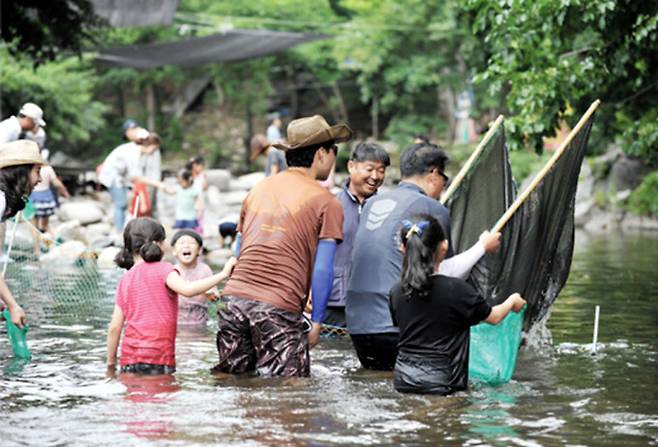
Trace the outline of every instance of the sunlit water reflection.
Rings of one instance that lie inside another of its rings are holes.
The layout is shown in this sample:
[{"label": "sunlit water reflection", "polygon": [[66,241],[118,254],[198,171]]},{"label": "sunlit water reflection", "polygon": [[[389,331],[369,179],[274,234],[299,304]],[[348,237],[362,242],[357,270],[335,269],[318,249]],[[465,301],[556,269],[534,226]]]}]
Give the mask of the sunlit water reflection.
[{"label": "sunlit water reflection", "polygon": [[[254,377],[214,377],[207,372],[216,360],[213,323],[204,331],[180,331],[177,343],[178,372],[173,377],[104,379],[105,329],[112,307],[111,291],[104,291],[101,280],[98,303],[77,304],[77,317],[70,304],[54,303],[36,295],[26,306],[33,323],[28,337],[33,359],[28,363],[12,359],[7,339],[0,340],[0,442],[2,446],[129,445],[478,445],[523,446],[580,445],[641,446],[658,444],[658,280],[657,269],[658,239],[646,236],[608,236],[591,238],[579,233],[570,280],[554,307],[548,324],[554,343],[549,347],[522,350],[513,381],[498,387],[475,385],[468,392],[446,398],[397,394],[391,386],[391,373],[362,371],[347,339],[326,339],[312,354],[312,377],[307,379],[262,379]],[[595,304],[601,305],[600,333],[597,355],[590,353]]]}]

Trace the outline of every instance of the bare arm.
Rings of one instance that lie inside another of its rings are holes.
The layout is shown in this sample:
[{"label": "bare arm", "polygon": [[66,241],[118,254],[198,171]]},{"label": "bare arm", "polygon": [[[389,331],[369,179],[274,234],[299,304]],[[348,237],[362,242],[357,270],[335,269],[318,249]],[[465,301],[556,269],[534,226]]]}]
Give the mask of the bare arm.
[{"label": "bare arm", "polygon": [[231,272],[238,260],[232,257],[227,262],[222,271],[209,277],[194,281],[186,281],[176,272],[171,272],[166,279],[166,285],[173,291],[181,295],[189,297],[204,293],[229,277]]},{"label": "bare arm", "polygon": [[70,195],[68,191],[65,186],[59,178],[55,176],[53,180],[53,184],[57,190],[60,195],[65,198],[70,198]]},{"label": "bare arm", "polygon": [[14,323],[17,327],[22,328],[27,324],[27,320],[26,315],[21,307],[15,300],[4,279],[0,275],[0,298],[6,305],[10,313],[12,323]]},{"label": "bare arm", "polygon": [[204,209],[204,203],[203,198],[201,193],[196,197],[195,202],[195,210],[198,212],[202,212]]},{"label": "bare arm", "polygon": [[522,309],[526,302],[518,293],[514,293],[507,298],[504,302],[493,307],[488,317],[484,321],[495,326],[499,323],[508,315],[511,310],[517,313]]},{"label": "bare arm", "polygon": [[108,328],[107,341],[107,375],[113,377],[115,372],[117,357],[117,352],[119,341],[125,318],[121,308],[117,305],[115,305],[111,321]]}]

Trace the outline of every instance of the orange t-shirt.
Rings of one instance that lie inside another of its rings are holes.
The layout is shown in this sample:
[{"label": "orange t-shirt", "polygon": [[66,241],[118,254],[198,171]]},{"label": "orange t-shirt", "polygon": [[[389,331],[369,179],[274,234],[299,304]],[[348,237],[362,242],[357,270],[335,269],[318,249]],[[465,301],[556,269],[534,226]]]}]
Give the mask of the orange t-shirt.
[{"label": "orange t-shirt", "polygon": [[231,295],[265,302],[284,309],[301,313],[310,285],[317,244],[320,239],[336,239],[339,243],[342,239],[343,210],[337,199],[315,181],[296,169],[289,169],[274,176],[268,177],[254,187],[243,202],[238,229],[242,234],[241,248],[239,261],[223,291],[223,295]]}]

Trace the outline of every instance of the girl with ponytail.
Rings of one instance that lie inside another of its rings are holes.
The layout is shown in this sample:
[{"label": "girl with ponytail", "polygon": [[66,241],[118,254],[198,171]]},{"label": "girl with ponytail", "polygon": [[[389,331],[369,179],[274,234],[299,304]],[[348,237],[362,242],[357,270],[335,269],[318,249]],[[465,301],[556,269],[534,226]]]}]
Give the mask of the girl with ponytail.
[{"label": "girl with ponytail", "polygon": [[400,235],[403,257],[401,281],[391,289],[390,306],[393,320],[400,330],[398,353],[394,370],[394,386],[399,392],[447,395],[467,388],[470,333],[470,327],[482,321],[497,325],[510,311],[519,312],[525,304],[525,300],[517,293],[511,295],[501,304],[492,307],[464,280],[438,274],[440,264],[448,250],[447,236],[438,221],[430,215],[421,215],[413,219],[403,221]]},{"label": "girl with ponytail", "polygon": [[114,259],[117,265],[128,270],[119,281],[116,292],[116,302],[107,337],[107,374],[110,378],[115,376],[118,343],[123,329],[123,338],[121,344],[121,372],[148,374],[169,374],[175,372],[175,344],[178,314],[178,295],[193,296],[207,291],[228,278],[237,261],[235,258],[231,258],[220,273],[200,280],[190,282],[183,280],[179,271],[171,264],[163,261],[165,238],[165,231],[162,225],[150,218],[138,218],[130,221],[124,231],[124,246]]}]

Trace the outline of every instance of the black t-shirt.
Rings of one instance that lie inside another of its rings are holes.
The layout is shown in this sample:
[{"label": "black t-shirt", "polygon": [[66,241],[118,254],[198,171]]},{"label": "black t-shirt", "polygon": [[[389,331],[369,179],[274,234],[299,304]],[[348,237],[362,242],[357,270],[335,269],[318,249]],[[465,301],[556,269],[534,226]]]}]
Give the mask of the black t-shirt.
[{"label": "black t-shirt", "polygon": [[465,387],[467,379],[470,332],[470,326],[475,325],[488,317],[492,308],[471,286],[461,279],[437,275],[433,275],[431,293],[425,298],[414,296],[409,297],[402,294],[399,283],[391,289],[390,308],[394,323],[399,327],[400,335],[398,347],[400,353],[424,358],[433,362],[446,363],[450,364],[451,386]]}]

